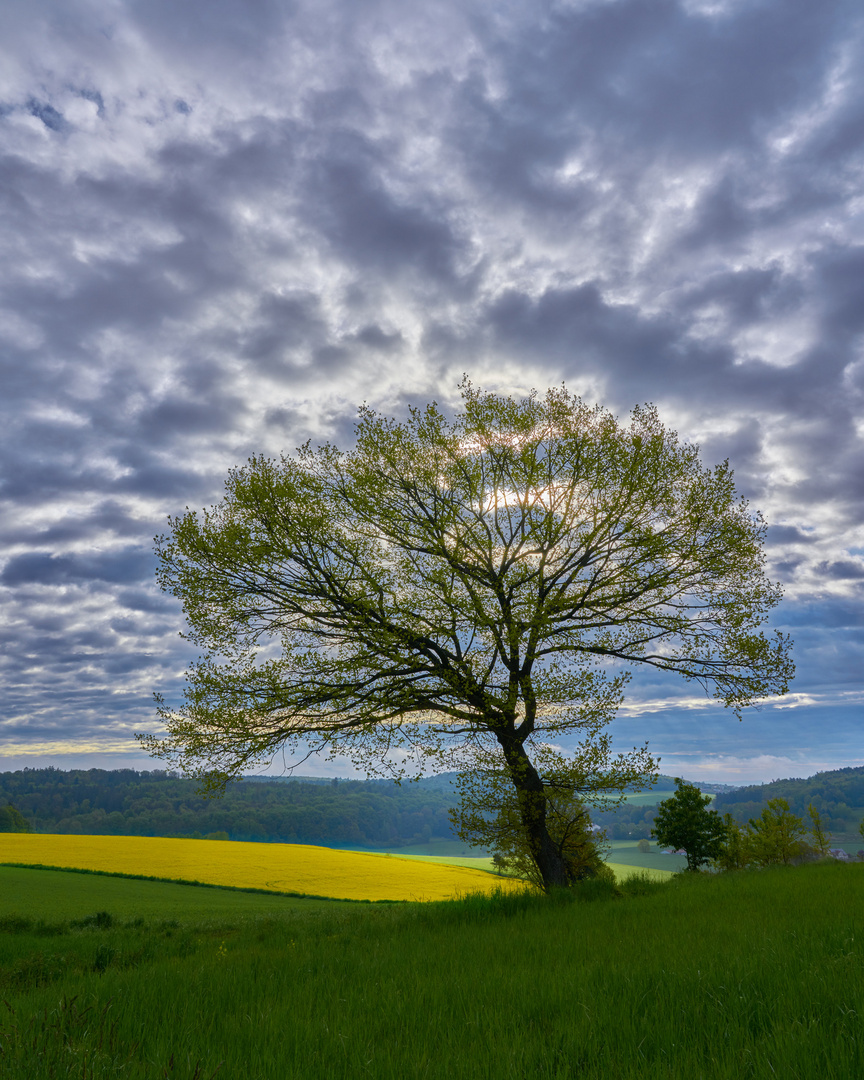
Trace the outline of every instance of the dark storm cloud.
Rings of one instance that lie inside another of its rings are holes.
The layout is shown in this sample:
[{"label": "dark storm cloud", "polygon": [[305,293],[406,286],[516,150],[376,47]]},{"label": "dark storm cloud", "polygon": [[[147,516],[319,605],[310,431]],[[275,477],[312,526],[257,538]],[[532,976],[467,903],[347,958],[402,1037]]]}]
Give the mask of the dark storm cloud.
[{"label": "dark storm cloud", "polygon": [[[800,641],[799,690],[860,692],[864,507],[864,230],[859,213],[864,157],[864,16],[854,0],[759,0],[755,3],[646,0],[399,5],[386,0],[191,0],[187,3],[35,0],[0,10],[0,421],[2,528],[3,674],[10,688],[4,730],[10,741],[93,740],[151,725],[150,691],[176,692],[187,659],[178,605],[155,590],[150,542],[170,514],[218,499],[226,470],[255,452],[278,453],[311,438],[350,443],[359,401],[393,413],[434,398],[451,407],[460,375],[508,392],[562,381],[623,415],[637,402],[652,400],[682,438],[699,442],[706,464],[729,458],[739,491],[767,515],[769,571],[787,584],[788,600],[774,615]],[[788,737],[806,744],[806,710],[798,709]],[[642,697],[673,692],[647,680]]]}]

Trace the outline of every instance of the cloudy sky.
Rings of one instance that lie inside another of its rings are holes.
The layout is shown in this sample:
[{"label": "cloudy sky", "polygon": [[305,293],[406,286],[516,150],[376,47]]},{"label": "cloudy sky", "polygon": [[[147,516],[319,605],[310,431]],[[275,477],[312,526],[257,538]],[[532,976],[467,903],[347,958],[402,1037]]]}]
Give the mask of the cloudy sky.
[{"label": "cloudy sky", "polygon": [[664,421],[701,446],[706,463],[730,458],[739,489],[770,520],[769,565],[787,592],[772,624],[793,633],[798,674],[790,696],[738,722],[678,683],[639,682],[615,727],[621,746],[648,739],[668,772],[736,783],[864,763],[864,19],[860,0],[526,0],[182,0],[5,0],[0,11],[0,443],[3,457],[0,574],[3,768],[156,766],[135,747],[133,732],[158,730],[151,692],[176,696],[188,658],[179,607],[155,588],[152,540],[171,512],[217,500],[226,471],[252,453],[291,450],[308,438],[350,443],[358,402],[400,415],[410,403],[455,403],[463,371],[485,388],[517,393],[559,382],[624,416],[636,402],[656,402]]}]

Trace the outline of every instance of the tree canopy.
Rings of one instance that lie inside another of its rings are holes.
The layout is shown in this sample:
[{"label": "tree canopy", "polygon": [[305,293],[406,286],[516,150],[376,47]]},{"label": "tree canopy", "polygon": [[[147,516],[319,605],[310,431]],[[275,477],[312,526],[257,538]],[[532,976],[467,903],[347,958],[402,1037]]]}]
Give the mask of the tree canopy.
[{"label": "tree canopy", "polygon": [[707,809],[712,800],[710,795],[702,795],[698,788],[676,777],[676,790],[673,796],[659,804],[651,833],[661,845],[668,845],[676,849],[683,849],[686,854],[688,871],[695,871],[720,856],[727,834],[727,826],[717,812]]},{"label": "tree canopy", "polygon": [[9,803],[5,807],[0,805],[0,832],[30,832],[31,828],[30,824],[13,804]]},{"label": "tree canopy", "polygon": [[[784,692],[792,672],[789,639],[759,629],[781,592],[763,573],[764,524],[736,494],[728,463],[704,469],[694,448],[662,425],[653,406],[636,407],[625,425],[600,406],[590,407],[561,387],[517,399],[481,391],[464,380],[462,410],[450,420],[435,403],[412,409],[404,422],[360,408],[354,449],[307,445],[277,460],[259,456],[229,473],[221,503],[170,519],[170,535],[157,538],[160,585],[183,602],[189,641],[203,651],[188,669],[184,704],[178,708],[161,705],[166,737],[142,736],[149,750],[214,788],[286,746],[346,755],[364,767],[458,768],[492,790],[502,781],[512,789],[532,857],[547,888],[573,880],[546,814],[552,791],[603,803],[656,770],[646,746],[615,756],[605,730],[622,698],[630,667],[648,666],[698,682],[737,713],[767,695]],[[556,748],[576,736],[575,754]]]}]

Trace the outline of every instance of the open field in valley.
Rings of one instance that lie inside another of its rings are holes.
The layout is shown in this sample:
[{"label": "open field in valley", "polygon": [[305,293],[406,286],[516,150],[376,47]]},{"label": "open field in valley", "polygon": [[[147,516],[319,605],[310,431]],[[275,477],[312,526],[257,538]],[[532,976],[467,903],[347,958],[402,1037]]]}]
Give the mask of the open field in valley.
[{"label": "open field in valley", "polygon": [[662,854],[662,849],[652,840],[650,852],[644,853],[638,850],[637,841],[627,840],[609,841],[610,852],[607,860],[610,865],[625,867],[630,872],[643,869],[667,873],[680,871],[686,869],[686,856]]},{"label": "open field in valley", "polygon": [[649,806],[653,806],[664,800],[673,796],[675,792],[675,788],[661,788],[657,787],[641,792],[630,792],[625,795],[625,801],[630,804]]}]

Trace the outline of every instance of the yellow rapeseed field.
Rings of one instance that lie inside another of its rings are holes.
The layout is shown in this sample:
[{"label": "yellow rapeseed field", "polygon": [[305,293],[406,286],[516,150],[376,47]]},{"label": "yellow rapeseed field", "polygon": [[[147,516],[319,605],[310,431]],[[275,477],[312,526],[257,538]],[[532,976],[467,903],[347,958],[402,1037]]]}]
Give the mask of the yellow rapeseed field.
[{"label": "yellow rapeseed field", "polygon": [[309,894],[339,899],[368,900],[440,900],[471,892],[523,887],[517,882],[465,867],[423,862],[394,856],[336,850],[314,846],[164,838],[0,833],[0,863],[18,863],[116,872],[214,884]]}]

